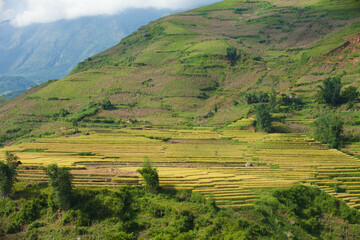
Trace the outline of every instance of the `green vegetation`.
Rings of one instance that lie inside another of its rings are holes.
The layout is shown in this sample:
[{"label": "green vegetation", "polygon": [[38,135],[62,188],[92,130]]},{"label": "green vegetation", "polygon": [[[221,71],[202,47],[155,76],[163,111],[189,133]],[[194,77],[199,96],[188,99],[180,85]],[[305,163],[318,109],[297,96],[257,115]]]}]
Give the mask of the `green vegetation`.
[{"label": "green vegetation", "polygon": [[66,209],[70,208],[73,199],[72,186],[72,181],[73,177],[70,173],[70,169],[65,167],[60,168],[55,164],[51,164],[53,165],[50,165],[44,170],[46,174],[49,178],[50,180],[50,184],[52,187],[54,191],[54,198],[55,204],[57,204],[60,208],[61,209]]},{"label": "green vegetation", "polygon": [[348,86],[350,87],[345,88],[341,95],[343,100],[343,101],[348,102],[353,102],[357,100],[359,96],[359,93],[356,87],[352,86]]},{"label": "green vegetation", "polygon": [[267,239],[288,239],[289,235],[296,239],[326,239],[342,233],[343,229],[347,228],[347,235],[356,239],[360,233],[359,212],[350,208],[340,201],[315,188],[300,185],[287,189],[281,189],[271,192],[267,192],[267,197],[257,202],[254,209],[230,210],[220,209],[214,205],[211,199],[207,200],[200,195],[186,191],[161,191],[158,195],[148,194],[143,189],[136,187],[122,187],[114,190],[104,189],[75,189],[74,193],[77,199],[69,210],[60,212],[52,209],[48,200],[51,196],[50,189],[44,185],[38,186],[34,185],[28,186],[18,184],[15,199],[6,198],[0,199],[0,227],[2,237],[10,237],[18,238],[22,236],[28,239],[44,239],[48,238],[65,239],[83,238],[106,239]]},{"label": "green vegetation", "polygon": [[245,95],[245,101],[249,104],[264,102],[268,102],[270,101],[270,97],[268,93],[263,92],[259,91],[261,92],[247,92]]},{"label": "green vegetation", "polygon": [[14,184],[16,182],[16,178],[17,174],[16,169],[18,165],[17,160],[18,160],[17,156],[12,153],[8,152],[6,152],[6,164],[2,161],[0,161],[0,192],[3,196],[7,196],[10,194]]},{"label": "green vegetation", "polygon": [[[59,238],[74,238],[80,235],[113,239],[334,239],[345,231],[355,239],[359,238],[358,213],[360,206],[359,139],[360,105],[358,101],[360,48],[358,14],[350,9],[358,9],[359,1],[347,0],[345,5],[337,1],[248,1],[226,0],[210,6],[166,17],[141,28],[112,48],[84,61],[66,78],[32,90],[0,107],[1,130],[0,140],[3,145],[17,141],[18,145],[7,145],[2,151],[17,151],[25,165],[19,172],[20,186],[35,183],[40,185],[16,191],[13,200],[17,208],[3,218],[1,228],[6,234],[23,230],[41,238],[54,234]],[[49,187],[44,185],[53,179],[37,168],[54,163],[73,168],[64,174],[69,181]],[[30,188],[42,197],[32,203],[19,198],[31,194]],[[25,203],[24,212],[37,209],[27,220],[21,220],[19,213]],[[349,15],[341,19],[335,11],[334,3],[339,3],[340,13],[349,10]],[[318,188],[296,186],[300,183],[311,184]],[[149,156],[154,162],[155,167],[143,156]],[[29,226],[31,221],[37,222],[37,227]],[[118,188],[123,185],[135,185],[134,187]],[[323,191],[337,198],[328,196]]]},{"label": "green vegetation", "polygon": [[142,168],[137,170],[138,174],[139,172],[143,178],[145,182],[145,187],[149,192],[153,193],[157,193],[159,186],[159,179],[158,174],[156,168],[154,168],[153,169],[152,164],[150,161],[147,157],[144,157],[144,161],[142,165]]},{"label": "green vegetation", "polygon": [[240,57],[237,52],[237,49],[234,47],[230,47],[226,49],[227,53],[227,57],[229,60],[232,66],[234,66],[236,62],[239,58]]},{"label": "green vegetation", "polygon": [[341,102],[341,90],[342,86],[341,79],[338,77],[334,77],[332,78],[328,78],[323,81],[323,86],[318,86],[320,87],[320,91],[319,93],[320,97],[324,102],[333,106],[335,106]]},{"label": "green vegetation", "polygon": [[[344,87],[352,86],[358,89],[359,72],[357,70],[359,51],[357,37],[359,26],[354,9],[359,9],[359,1],[347,0],[346,4],[335,1],[341,8],[341,12],[348,12],[344,18],[339,18],[334,3],[328,0],[299,2],[295,1],[262,1],[258,2],[225,0],[216,4],[154,21],[125,38],[119,44],[104,52],[85,60],[76,67],[68,77],[42,85],[31,90],[8,105],[2,106],[0,118],[3,123],[0,133],[0,141],[2,145],[24,137],[30,139],[40,135],[61,132],[64,125],[67,127],[76,121],[79,127],[90,126],[118,127],[120,122],[126,123],[131,120],[159,125],[175,125],[182,124],[195,126],[199,124],[214,126],[233,121],[245,116],[251,106],[247,106],[243,103],[271,102],[271,111],[290,114],[300,114],[299,118],[316,119],[315,109],[320,106],[315,97],[316,89],[323,79],[332,79],[337,76],[341,77]],[[344,99],[348,99],[347,109],[355,112],[359,105],[350,91],[343,92],[348,96],[338,99],[336,92],[334,102],[329,98],[328,89],[323,86],[324,92],[320,98],[338,106]],[[17,128],[22,129],[9,135],[5,132]],[[214,112],[214,106],[219,106],[219,110]],[[301,103],[289,96],[301,99]],[[249,21],[244,14],[252,16]],[[277,91],[271,96],[272,89]]]},{"label": "green vegetation", "polygon": [[270,132],[272,123],[271,122],[272,120],[270,112],[270,106],[271,105],[262,103],[260,104],[255,105],[255,114],[256,118],[255,125],[256,129],[265,132]]},{"label": "green vegetation", "polygon": [[[330,214],[334,217],[342,218],[351,224],[360,224],[360,213],[353,209],[348,209],[344,203],[330,196],[316,188],[306,187],[301,185],[297,185],[289,189],[275,191],[273,196],[281,203],[287,213],[294,218],[294,219],[302,228],[307,230],[310,233],[314,235],[322,236],[322,238],[327,238],[331,236],[329,233],[325,234],[320,230],[325,228],[323,227],[320,219]],[[325,226],[327,229],[329,226]]]},{"label": "green vegetation", "polygon": [[110,100],[108,99],[104,100],[100,103],[102,104],[100,105],[103,110],[110,110],[113,106]]},{"label": "green vegetation", "polygon": [[335,148],[340,149],[342,144],[342,138],[344,122],[342,118],[334,114],[329,114],[319,117],[315,122],[315,139],[316,139],[324,143],[328,144],[330,148]]}]

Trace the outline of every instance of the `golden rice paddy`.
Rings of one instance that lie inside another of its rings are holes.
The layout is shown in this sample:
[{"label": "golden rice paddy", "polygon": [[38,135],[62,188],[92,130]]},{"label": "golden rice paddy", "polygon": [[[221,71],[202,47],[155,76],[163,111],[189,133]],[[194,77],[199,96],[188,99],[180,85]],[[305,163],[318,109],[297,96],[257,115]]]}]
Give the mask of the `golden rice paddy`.
[{"label": "golden rice paddy", "polygon": [[[346,201],[349,206],[360,209],[360,163],[358,159],[337,150],[329,149],[325,146],[304,135],[298,134],[282,134],[278,133],[270,134],[234,129],[253,120],[240,120],[224,130],[216,130],[212,128],[174,129],[139,128],[135,129],[129,128],[109,130],[99,129],[90,130],[90,135],[77,135],[66,137],[37,139],[31,142],[6,147],[1,150],[2,160],[5,151],[14,151],[23,164],[19,172],[20,181],[39,182],[48,181],[40,167],[55,163],[61,166],[71,166],[74,177],[74,186],[99,187],[116,187],[122,185],[137,185],[144,183],[136,170],[140,167],[145,155],[153,162],[159,173],[161,188],[188,189],[208,197],[213,197],[220,207],[250,207],[259,197],[256,193],[259,189],[270,188],[287,187],[299,183],[317,186],[324,191]],[[245,167],[245,163],[251,163],[253,166]]]}]

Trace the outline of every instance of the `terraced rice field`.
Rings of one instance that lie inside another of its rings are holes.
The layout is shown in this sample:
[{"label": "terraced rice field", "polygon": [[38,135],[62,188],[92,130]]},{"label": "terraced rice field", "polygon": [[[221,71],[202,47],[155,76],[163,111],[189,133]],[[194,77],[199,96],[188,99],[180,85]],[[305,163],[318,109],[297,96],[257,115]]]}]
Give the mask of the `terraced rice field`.
[{"label": "terraced rice field", "polygon": [[[209,197],[213,197],[220,207],[249,207],[259,198],[258,191],[265,188],[286,187],[299,183],[314,185],[327,192],[347,202],[349,206],[360,209],[360,163],[358,159],[336,150],[332,150],[308,137],[298,134],[275,134],[255,133],[245,130],[237,130],[245,121],[239,123],[235,123],[222,130],[217,130],[210,128],[176,129],[146,128],[137,129],[127,128],[114,130],[94,129],[88,135],[84,135],[56,138],[44,138],[28,143],[5,147],[1,152],[14,151],[23,163],[19,176],[21,181],[38,182],[48,181],[46,177],[37,167],[55,163],[64,166],[71,166],[75,177],[74,186],[101,187],[113,187],[130,184],[134,185],[143,184],[142,180],[136,171],[141,165],[144,155],[153,161],[159,172],[161,188],[189,189]],[[251,162],[253,166],[245,167],[246,162]]]}]

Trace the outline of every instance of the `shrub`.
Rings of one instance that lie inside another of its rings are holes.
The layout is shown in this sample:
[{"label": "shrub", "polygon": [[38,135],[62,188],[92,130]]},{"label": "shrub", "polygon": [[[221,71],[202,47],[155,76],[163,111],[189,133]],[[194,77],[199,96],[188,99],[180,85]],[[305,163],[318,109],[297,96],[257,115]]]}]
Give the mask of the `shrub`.
[{"label": "shrub", "polygon": [[67,110],[63,108],[61,108],[59,112],[59,116],[61,117],[65,117],[71,113]]},{"label": "shrub", "polygon": [[263,92],[259,91],[261,92],[250,92],[245,94],[245,101],[249,104],[264,102],[269,102],[270,100],[270,95],[267,93]]},{"label": "shrub", "polygon": [[342,93],[342,99],[346,102],[353,102],[358,99],[359,95],[359,93],[356,87],[352,86],[350,86],[346,88],[345,89]]},{"label": "shrub", "polygon": [[108,99],[104,100],[101,102],[101,108],[104,110],[110,110],[113,106],[110,100]]},{"label": "shrub", "polygon": [[295,216],[300,226],[308,230],[310,233],[317,234],[321,231],[321,217],[327,213],[334,216],[340,217],[351,224],[358,223],[360,218],[360,213],[356,209],[352,209],[347,206],[346,203],[335,198],[322,191],[317,188],[300,185],[296,185],[288,189],[282,189],[276,190],[272,195],[280,202],[282,211],[286,211],[290,215]]},{"label": "shrub", "polygon": [[332,114],[329,114],[321,116],[315,121],[315,129],[314,134],[316,139],[324,143],[328,144],[330,148],[335,148],[340,149],[341,147],[342,139],[343,127],[344,123],[342,118],[336,115]]},{"label": "shrub", "polygon": [[227,57],[230,62],[233,67],[240,56],[237,53],[237,49],[234,47],[229,47],[226,49],[227,53]]},{"label": "shrub", "polygon": [[0,216],[9,216],[12,212],[16,211],[16,207],[17,207],[15,203],[9,198],[0,198]]},{"label": "shrub", "polygon": [[153,169],[152,164],[150,161],[146,156],[142,165],[142,168],[137,170],[137,172],[141,174],[145,182],[145,187],[149,192],[153,193],[157,193],[157,191],[159,187],[159,179],[158,174],[156,168],[154,168]]},{"label": "shrub", "polygon": [[48,166],[45,170],[46,175],[50,178],[50,183],[54,190],[55,194],[55,200],[59,205],[61,209],[67,209],[71,206],[72,196],[72,181],[73,177],[70,173],[70,169],[65,167],[59,168],[56,163]]},{"label": "shrub", "polygon": [[267,104],[259,104],[255,106],[255,112],[256,118],[255,125],[256,129],[262,131],[266,132],[270,132],[271,128],[271,121],[270,106]]},{"label": "shrub", "polygon": [[39,215],[39,210],[38,212],[39,206],[39,202],[35,200],[32,200],[28,202],[24,204],[23,204],[19,212],[17,212],[16,218],[16,222],[21,225],[28,224],[37,219]]},{"label": "shrub", "polygon": [[62,225],[66,225],[70,223],[75,224],[77,225],[75,226],[88,226],[90,222],[89,218],[79,210],[69,210],[63,215],[60,222]]}]

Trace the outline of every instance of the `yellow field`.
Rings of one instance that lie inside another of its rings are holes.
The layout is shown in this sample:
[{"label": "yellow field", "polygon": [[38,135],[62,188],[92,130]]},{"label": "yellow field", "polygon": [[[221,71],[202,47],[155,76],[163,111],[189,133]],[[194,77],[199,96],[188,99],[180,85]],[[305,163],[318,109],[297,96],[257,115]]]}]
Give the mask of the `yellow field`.
[{"label": "yellow field", "polygon": [[[46,176],[37,167],[56,163],[62,166],[71,166],[75,177],[74,186],[100,187],[104,186],[109,187],[131,184],[143,184],[142,180],[136,171],[140,166],[145,156],[149,157],[157,168],[159,173],[161,188],[190,189],[208,197],[212,196],[221,207],[249,207],[260,197],[253,191],[257,189],[292,186],[297,183],[311,184],[347,202],[350,207],[360,208],[360,163],[358,159],[336,150],[332,150],[308,137],[300,134],[275,134],[255,133],[245,130],[237,130],[233,128],[249,122],[242,120],[221,131],[203,127],[185,130],[178,129],[133,129],[129,128],[115,130],[93,129],[88,136],[82,135],[57,138],[44,138],[28,143],[6,147],[0,150],[2,155],[7,151],[14,151],[23,163],[19,176],[21,181],[47,181]],[[254,166],[244,167],[246,162],[251,162]],[[31,170],[26,170],[24,166],[29,166]]]}]

